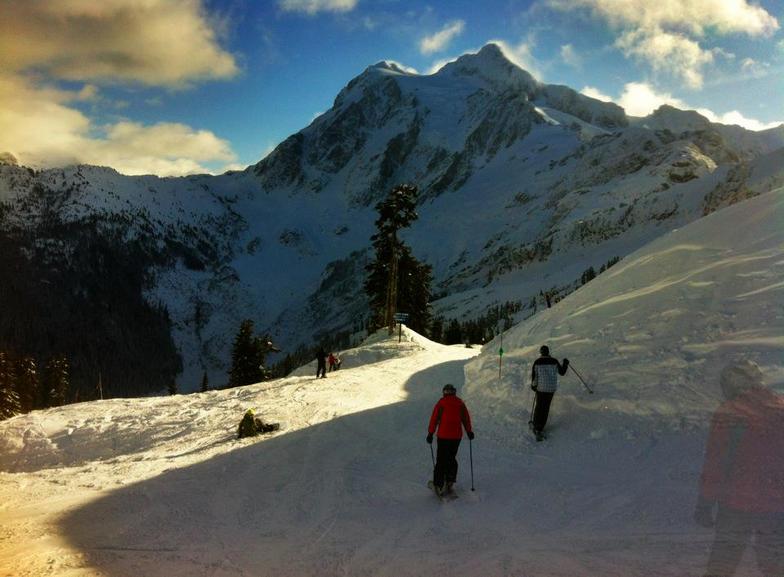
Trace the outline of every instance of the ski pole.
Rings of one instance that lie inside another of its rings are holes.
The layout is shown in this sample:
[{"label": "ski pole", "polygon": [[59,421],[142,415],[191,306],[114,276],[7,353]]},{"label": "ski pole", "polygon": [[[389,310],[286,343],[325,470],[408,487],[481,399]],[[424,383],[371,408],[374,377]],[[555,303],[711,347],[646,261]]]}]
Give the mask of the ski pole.
[{"label": "ski pole", "polygon": [[590,394],[593,394],[594,392],[586,383],[579,373],[574,368],[571,364],[569,364],[569,368],[573,371],[578,378],[586,389],[587,389]]},{"label": "ski pole", "polygon": [[471,491],[475,491],[474,484],[473,460],[472,455],[472,441],[473,440],[469,439],[469,450],[470,460],[471,482]]},{"label": "ski pole", "polygon": [[433,450],[432,443],[429,444],[431,452],[431,457],[433,464],[434,468],[435,466],[435,459]]},{"label": "ski pole", "polygon": [[529,425],[533,424],[534,413],[536,400],[536,394],[534,393],[532,400],[532,406],[530,412],[529,421]]}]

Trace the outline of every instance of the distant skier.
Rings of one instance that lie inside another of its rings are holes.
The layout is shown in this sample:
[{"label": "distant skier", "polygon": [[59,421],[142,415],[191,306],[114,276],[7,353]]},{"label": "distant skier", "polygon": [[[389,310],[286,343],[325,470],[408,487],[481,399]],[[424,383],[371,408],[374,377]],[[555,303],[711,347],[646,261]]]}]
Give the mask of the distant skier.
[{"label": "distant skier", "polygon": [[337,362],[337,358],[331,351],[328,356],[329,373],[330,372],[335,371]]},{"label": "distant skier", "polygon": [[326,377],[326,365],[327,353],[325,352],[323,347],[320,347],[317,353],[317,378],[321,377],[324,378]]},{"label": "distant skier", "polygon": [[535,403],[535,409],[529,423],[538,441],[543,440],[544,436],[543,431],[548,419],[551,401],[557,389],[557,375],[564,376],[568,368],[569,362],[565,357],[562,363],[550,356],[549,347],[543,344],[540,348],[540,357],[533,363],[531,377],[531,387],[535,392],[536,396]]},{"label": "distant skier", "polygon": [[437,430],[437,454],[432,483],[434,489],[439,496],[450,493],[456,480],[458,470],[457,455],[464,428],[469,439],[473,440],[474,436],[469,412],[464,402],[457,396],[455,387],[451,384],[447,384],[442,388],[443,396],[435,405],[430,420],[426,440],[428,444],[432,443],[434,435]]}]

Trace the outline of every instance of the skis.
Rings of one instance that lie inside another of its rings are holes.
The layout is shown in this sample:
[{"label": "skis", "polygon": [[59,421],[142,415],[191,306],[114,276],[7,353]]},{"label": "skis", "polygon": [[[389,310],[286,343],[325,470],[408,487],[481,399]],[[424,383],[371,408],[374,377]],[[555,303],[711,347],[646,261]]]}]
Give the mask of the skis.
[{"label": "skis", "polygon": [[431,489],[442,502],[446,501],[450,501],[454,500],[458,498],[458,496],[454,489],[450,489],[443,493],[439,493],[436,488],[432,480],[427,483],[428,488]]}]

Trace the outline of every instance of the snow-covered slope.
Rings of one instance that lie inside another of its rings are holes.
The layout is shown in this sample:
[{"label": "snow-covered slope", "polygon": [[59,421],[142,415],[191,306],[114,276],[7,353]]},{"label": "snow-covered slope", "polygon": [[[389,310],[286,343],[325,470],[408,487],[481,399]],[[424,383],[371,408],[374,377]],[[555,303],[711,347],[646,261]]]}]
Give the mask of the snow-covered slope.
[{"label": "snow-covered slope", "polygon": [[[781,290],[784,262],[784,190],[778,190],[715,212],[646,246],[572,295],[504,334],[503,370],[498,378],[497,341],[482,350],[441,346],[405,331],[402,344],[379,333],[363,347],[342,353],[345,367],[322,380],[306,374],[243,388],[166,398],[100,401],[35,412],[0,422],[0,525],[0,575],[21,575],[188,577],[195,575],[313,576],[450,574],[460,577],[516,575],[637,577],[703,575],[713,530],[698,527],[693,520],[708,420],[720,401],[716,374],[731,358],[756,360],[773,390],[783,391]],[[445,382],[455,383],[472,412],[477,439],[460,447],[459,500],[440,504],[424,486],[433,464],[424,438],[431,409]],[[552,409],[547,442],[535,443],[525,431],[530,399],[525,383],[538,346],[546,341],[558,357],[568,356],[597,392],[590,397],[571,374],[563,378]],[[235,428],[244,410],[252,406],[265,421],[282,422],[282,431],[257,440],[234,440]],[[735,575],[759,577],[752,555],[747,555]]]},{"label": "snow-covered slope", "polygon": [[397,182],[414,182],[421,191],[420,217],[404,235],[417,257],[434,266],[434,313],[467,320],[502,302],[518,301],[520,319],[533,313],[536,297],[543,289],[562,296],[579,284],[581,272],[633,251],[653,239],[718,208],[778,186],[783,175],[779,157],[784,138],[779,129],[757,133],[710,123],[698,114],[663,107],[648,118],[630,121],[620,107],[589,98],[567,87],[542,84],[506,59],[498,46],[489,45],[427,76],[410,74],[385,61],[369,67],[338,94],[333,107],[247,170],[215,177],[201,176],[185,178],[125,177],[107,168],[83,167],[35,172],[22,167],[0,164],[0,227],[24,239],[31,226],[37,233],[36,245],[50,261],[71,263],[73,223],[133,242],[142,239],[147,251],[145,299],[166,305],[175,342],[184,360],[180,386],[193,391],[206,371],[213,383],[225,383],[231,339],[242,319],[251,318],[260,332],[268,329],[285,352],[335,334],[356,332],[368,316],[362,283],[375,216],[373,205]]},{"label": "snow-covered slope", "polygon": [[526,408],[519,395],[540,345],[548,344],[556,357],[570,357],[576,370],[596,389],[596,397],[588,397],[573,373],[559,395],[559,410],[569,434],[596,436],[624,433],[623,428],[635,423],[628,435],[635,435],[643,421],[646,429],[687,429],[702,422],[721,397],[717,375],[731,360],[750,359],[765,369],[774,381],[784,384],[781,352],[784,348],[784,312],[781,305],[784,286],[784,230],[781,225],[784,214],[784,188],[719,211],[661,237],[632,254],[570,296],[502,335],[506,368],[499,382],[497,372],[500,336],[484,347],[482,355],[467,368],[469,388],[502,418],[510,417],[507,404],[513,398],[521,411]]}]

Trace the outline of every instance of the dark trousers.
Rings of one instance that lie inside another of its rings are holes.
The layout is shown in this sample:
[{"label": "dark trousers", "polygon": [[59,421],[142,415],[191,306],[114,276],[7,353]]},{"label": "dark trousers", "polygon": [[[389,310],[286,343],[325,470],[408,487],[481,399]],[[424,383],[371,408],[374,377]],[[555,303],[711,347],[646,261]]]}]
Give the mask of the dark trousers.
[{"label": "dark trousers", "polygon": [[535,408],[533,418],[533,427],[535,431],[542,431],[547,423],[551,402],[555,393],[536,391],[536,395]]},{"label": "dark trousers", "polygon": [[317,373],[317,378],[321,376],[321,377],[325,377],[326,375],[326,362],[321,360],[318,360]]},{"label": "dark trousers", "polygon": [[780,513],[769,514],[738,511],[720,505],[717,515],[714,541],[705,575],[709,577],[729,577],[735,575],[745,549],[749,546],[753,547],[758,567],[764,577],[779,577],[784,574],[784,514]]},{"label": "dark trousers", "polygon": [[456,458],[461,439],[437,439],[437,456],[434,471],[433,484],[439,487],[443,486],[445,481],[451,483],[455,483],[458,470],[458,463]]}]

